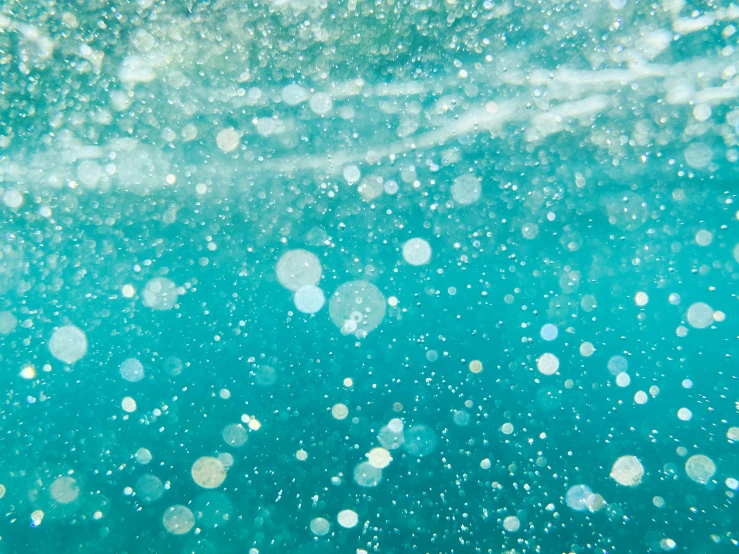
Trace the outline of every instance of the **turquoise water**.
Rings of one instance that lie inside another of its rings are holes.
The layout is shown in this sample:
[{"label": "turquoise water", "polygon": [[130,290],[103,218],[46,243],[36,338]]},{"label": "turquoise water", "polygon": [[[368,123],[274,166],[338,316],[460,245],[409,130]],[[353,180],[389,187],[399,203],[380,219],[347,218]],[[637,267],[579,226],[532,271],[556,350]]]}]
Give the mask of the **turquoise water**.
[{"label": "turquoise water", "polygon": [[733,552],[737,550],[739,467],[737,284],[739,280],[739,107],[738,7],[669,1],[651,6],[617,0],[588,3],[334,2],[286,0],[270,3],[140,1],[0,6],[0,356],[3,392],[0,413],[0,552],[215,553]]}]

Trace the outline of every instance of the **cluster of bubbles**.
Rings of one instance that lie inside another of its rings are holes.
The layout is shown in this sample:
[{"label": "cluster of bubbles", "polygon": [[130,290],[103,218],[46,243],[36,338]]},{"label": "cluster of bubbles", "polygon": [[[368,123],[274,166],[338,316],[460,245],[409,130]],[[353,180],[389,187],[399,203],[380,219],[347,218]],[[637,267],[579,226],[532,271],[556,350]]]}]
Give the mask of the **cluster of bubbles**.
[{"label": "cluster of bubbles", "polygon": [[[3,211],[0,251],[0,361],[11,370],[0,414],[7,454],[0,495],[6,520],[57,531],[49,514],[89,530],[86,519],[107,521],[93,536],[103,550],[130,551],[154,535],[137,528],[126,547],[104,542],[127,531],[126,507],[155,515],[173,542],[151,550],[211,553],[237,545],[245,551],[457,551],[547,551],[560,523],[570,550],[616,551],[622,533],[593,523],[605,513],[612,525],[647,521],[651,551],[677,549],[641,498],[652,485],[664,488],[651,504],[662,510],[687,491],[688,509],[670,511],[676,529],[709,530],[715,551],[735,540],[729,515],[739,487],[731,448],[739,441],[731,378],[735,337],[732,306],[739,261],[734,183],[739,154],[737,6],[693,6],[680,0],[562,4],[494,2],[275,0],[263,3],[131,1],[115,5],[93,0],[84,5],[33,3],[1,11],[0,205]],[[238,514],[243,524],[222,546],[206,546],[203,529],[226,526]],[[40,548],[20,525],[7,532],[31,550]],[[479,516],[495,520],[502,543],[482,545],[492,535]],[[679,464],[659,452],[671,440],[678,442]],[[265,414],[265,433],[254,436],[263,423],[234,406]],[[342,532],[347,544],[326,544]]]},{"label": "cluster of bubbles", "polygon": [[[615,482],[624,487],[636,487],[642,484],[645,473],[645,469],[638,457],[631,455],[625,455],[618,458],[612,465],[610,476]],[[565,496],[566,504],[575,511],[598,511],[608,503],[601,495],[593,492],[589,486],[580,483],[569,488]],[[717,470],[715,463],[708,457],[702,454],[696,454],[689,457],[685,463],[685,474],[692,480],[701,485],[707,485],[711,481]]]}]

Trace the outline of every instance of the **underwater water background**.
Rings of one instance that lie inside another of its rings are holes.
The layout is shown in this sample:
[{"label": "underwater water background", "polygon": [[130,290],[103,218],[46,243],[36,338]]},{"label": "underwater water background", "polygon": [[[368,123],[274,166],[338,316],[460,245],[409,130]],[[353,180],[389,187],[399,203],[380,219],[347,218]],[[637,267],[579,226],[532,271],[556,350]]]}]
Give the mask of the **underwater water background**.
[{"label": "underwater water background", "polygon": [[422,553],[735,552],[739,546],[739,401],[737,305],[739,281],[739,94],[738,5],[712,2],[468,2],[431,0],[212,2],[140,0],[122,3],[0,2],[0,365],[0,553]]}]

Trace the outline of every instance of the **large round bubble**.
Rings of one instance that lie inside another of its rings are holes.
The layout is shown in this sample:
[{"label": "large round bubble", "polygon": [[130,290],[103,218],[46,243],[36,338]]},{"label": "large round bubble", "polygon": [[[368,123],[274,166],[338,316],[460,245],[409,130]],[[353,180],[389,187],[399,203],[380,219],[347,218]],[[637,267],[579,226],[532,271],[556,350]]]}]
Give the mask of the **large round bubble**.
[{"label": "large round bubble", "polygon": [[178,289],[174,282],[167,278],[159,277],[150,280],[146,285],[142,294],[142,303],[149,308],[160,311],[164,311],[172,309],[176,305],[178,298]]},{"label": "large round bubble", "polygon": [[49,349],[52,355],[59,360],[68,364],[72,364],[84,357],[87,352],[88,345],[85,333],[80,329],[73,325],[66,325],[54,331],[49,342]]},{"label": "large round bubble", "polygon": [[385,298],[376,286],[369,282],[360,280],[343,283],[334,293],[329,300],[329,313],[332,320],[344,335],[354,334],[360,339],[376,328],[382,321],[386,312]]},{"label": "large round bubble", "polygon": [[429,455],[435,450],[437,442],[436,436],[433,430],[426,425],[418,424],[405,429],[403,434],[404,438],[403,447],[406,452],[411,456],[420,457]]},{"label": "large round bubble", "polygon": [[304,287],[317,285],[321,277],[322,271],[320,261],[316,255],[308,251],[300,249],[297,249],[288,251],[281,256],[277,263],[276,270],[278,281],[286,288],[292,291],[297,291]]}]

